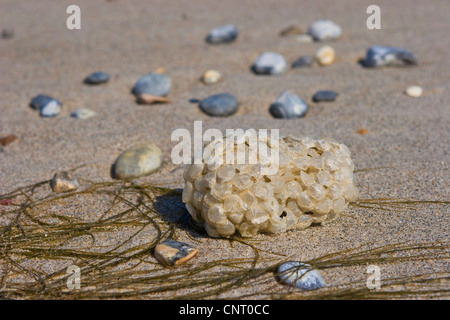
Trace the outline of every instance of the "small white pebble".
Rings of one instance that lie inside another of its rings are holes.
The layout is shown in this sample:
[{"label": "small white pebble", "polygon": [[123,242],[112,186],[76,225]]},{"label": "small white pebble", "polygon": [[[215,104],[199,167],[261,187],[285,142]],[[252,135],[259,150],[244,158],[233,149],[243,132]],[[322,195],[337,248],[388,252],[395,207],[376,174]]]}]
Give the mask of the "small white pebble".
[{"label": "small white pebble", "polygon": [[203,82],[206,84],[212,84],[216,83],[220,80],[222,76],[221,73],[215,70],[209,70],[205,72],[202,78]]},{"label": "small white pebble", "polygon": [[423,89],[419,86],[409,86],[405,91],[405,93],[409,96],[414,97],[418,97],[422,95],[423,91]]},{"label": "small white pebble", "polygon": [[325,47],[322,47],[316,52],[315,57],[318,62],[321,66],[326,66],[330,65],[334,62],[335,58],[335,51],[332,47],[328,46],[323,46]]}]

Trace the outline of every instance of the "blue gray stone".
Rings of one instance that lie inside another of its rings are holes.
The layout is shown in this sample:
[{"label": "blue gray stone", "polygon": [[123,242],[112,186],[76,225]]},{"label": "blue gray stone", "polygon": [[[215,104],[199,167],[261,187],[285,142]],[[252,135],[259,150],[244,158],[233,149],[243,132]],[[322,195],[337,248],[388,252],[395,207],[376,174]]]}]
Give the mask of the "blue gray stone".
[{"label": "blue gray stone", "polygon": [[104,72],[94,72],[87,77],[85,78],[84,83],[89,84],[100,84],[108,82],[110,78],[109,74],[108,74]]},{"label": "blue gray stone", "polygon": [[53,117],[59,114],[61,110],[61,104],[56,100],[51,100],[40,109],[40,115],[44,117]]},{"label": "blue gray stone", "polygon": [[257,74],[261,74],[278,75],[283,74],[287,69],[287,64],[284,58],[281,54],[274,52],[265,52],[256,59],[252,67],[253,72]]},{"label": "blue gray stone", "polygon": [[301,56],[301,57],[292,63],[292,68],[296,68],[311,67],[314,61],[313,57],[309,56]]},{"label": "blue gray stone", "polygon": [[151,73],[140,78],[132,89],[132,93],[137,96],[143,94],[147,94],[157,96],[166,96],[169,92],[171,88],[171,79],[167,75],[160,73]]},{"label": "blue gray stone", "polygon": [[330,90],[318,90],[314,95],[312,99],[314,102],[329,101],[334,101],[338,95],[339,94],[335,92]]},{"label": "blue gray stone", "polygon": [[40,94],[31,99],[30,105],[33,109],[38,110],[40,110],[47,104],[51,101],[57,101],[57,103],[61,105],[61,102],[58,100],[54,98],[47,95],[41,94]]},{"label": "blue gray stone", "polygon": [[237,28],[234,25],[231,24],[218,27],[210,31],[206,38],[206,42],[212,44],[229,43],[234,41],[237,37],[239,33]]},{"label": "blue gray stone", "polygon": [[364,67],[377,67],[393,65],[416,65],[420,63],[414,53],[406,49],[398,47],[384,46],[371,46],[367,51],[365,59],[362,63]]},{"label": "blue gray stone", "polygon": [[208,97],[202,100],[199,105],[200,109],[205,113],[211,116],[215,116],[224,117],[229,116],[237,112],[238,108],[238,100],[232,95],[228,93],[223,93],[219,94],[216,94]]},{"label": "blue gray stone", "polygon": [[308,110],[308,104],[297,95],[291,92],[287,91],[283,91],[277,98],[275,102],[270,106],[269,111],[275,118],[283,118],[288,119],[304,117]]},{"label": "blue gray stone", "polygon": [[162,152],[157,146],[151,143],[143,144],[132,147],[120,154],[116,160],[113,167],[113,177],[117,179],[127,180],[147,175],[157,171],[161,165],[162,161]]},{"label": "blue gray stone", "polygon": [[333,40],[339,38],[342,33],[341,27],[332,21],[328,20],[317,20],[310,25],[308,30],[308,34],[313,37],[314,41],[318,41]]},{"label": "blue gray stone", "polygon": [[324,279],[320,271],[307,264],[301,262],[295,261],[290,261],[280,265],[276,271],[276,277],[279,282],[302,290],[315,290],[324,287],[326,284]]}]

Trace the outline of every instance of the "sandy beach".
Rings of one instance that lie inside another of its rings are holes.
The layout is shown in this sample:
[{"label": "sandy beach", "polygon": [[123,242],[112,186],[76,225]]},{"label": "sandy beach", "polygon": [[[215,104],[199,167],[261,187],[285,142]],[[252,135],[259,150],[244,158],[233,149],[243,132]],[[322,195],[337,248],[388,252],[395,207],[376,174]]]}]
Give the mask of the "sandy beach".
[{"label": "sandy beach", "polygon": [[[410,290],[412,276],[440,274],[445,280],[414,285],[415,290],[437,288],[437,293],[408,295],[404,298],[450,298],[449,237],[450,233],[449,194],[450,62],[448,58],[450,22],[448,16],[450,5],[448,1],[376,1],[381,10],[381,30],[368,30],[366,8],[374,1],[244,1],[154,1],[134,0],[98,1],[76,0],[81,10],[81,30],[68,30],[66,8],[75,1],[31,1],[0,0],[0,29],[14,29],[14,37],[0,40],[0,138],[14,133],[17,139],[0,150],[0,194],[7,194],[18,188],[51,179],[56,172],[81,167],[74,172],[80,179],[80,190],[90,185],[87,181],[112,182],[111,167],[120,153],[137,144],[152,142],[163,151],[163,163],[158,172],[132,181],[137,185],[150,185],[172,189],[184,188],[183,166],[173,164],[170,155],[175,143],[170,140],[174,129],[185,128],[193,133],[194,121],[201,120],[204,128],[280,129],[280,135],[328,137],[345,144],[352,153],[359,199],[411,201],[399,210],[384,210],[353,205],[330,224],[274,235],[258,234],[251,243],[266,254],[277,253],[282,259],[309,261],[331,253],[361,247],[395,246],[401,243],[419,244],[442,243],[442,248],[426,250],[423,259],[400,259],[391,263],[376,262],[387,254],[376,255],[368,262],[381,268],[382,292]],[[176,233],[177,239],[195,245],[200,253],[193,260],[173,272],[186,271],[222,259],[252,258],[255,252],[250,246],[212,238],[184,223]],[[289,66],[301,55],[313,55],[322,45],[330,45],[336,50],[336,60],[331,66],[291,69],[279,76],[258,76],[249,69],[254,61],[262,52],[273,51],[283,54]],[[163,67],[173,82],[168,104],[138,105],[130,90],[140,77]],[[93,221],[104,213],[110,202],[106,196],[80,195],[30,212],[70,214],[83,221]],[[421,64],[407,67],[364,68],[358,62],[373,45],[405,47],[416,54]],[[306,30],[309,24],[318,19],[331,19],[342,27],[343,35],[337,41],[302,43],[291,37],[280,37],[279,32],[292,24]],[[322,270],[328,286],[334,290],[336,298],[342,288],[365,288],[367,263],[360,262],[347,266],[337,263]],[[248,283],[203,298],[268,298],[284,289],[271,274],[265,274],[263,282],[256,277]],[[291,90],[308,102],[309,110],[305,117],[296,119],[274,119],[269,112],[269,106],[283,90]],[[206,116],[191,99],[201,99],[223,91],[234,95],[239,100],[239,111],[234,115],[223,118]],[[29,273],[21,275],[18,266],[7,268],[7,257],[0,258],[1,284],[0,297],[24,298],[40,296],[34,291],[13,292],[15,283],[31,281]],[[76,259],[47,259],[43,256],[22,256],[16,251],[18,265],[34,270],[43,276],[81,262]],[[37,94],[48,94],[63,102],[61,113],[53,118],[43,118],[28,105]],[[156,201],[156,212],[170,222],[186,214],[179,192]],[[210,46],[204,38],[212,28],[230,23],[236,25],[240,32],[236,42]],[[75,250],[81,246],[114,246],[134,232],[132,228],[125,233],[99,234],[93,241],[81,238],[68,245]],[[112,295],[111,298],[145,298],[184,297],[196,288],[184,288],[177,291],[151,291],[135,296]],[[106,71],[111,77],[108,83],[97,86],[83,85],[83,78],[95,71]],[[94,286],[85,292],[53,294],[47,298],[97,298],[95,284],[82,283],[82,287]],[[335,90],[339,95],[335,102],[312,102],[314,92],[323,89]],[[213,85],[204,85],[199,78],[208,69],[220,70],[224,79]],[[96,116],[85,120],[74,119],[69,113],[81,107],[96,111]],[[168,272],[148,253],[142,270],[158,269],[160,273]],[[150,228],[125,246],[142,245],[154,237]],[[405,95],[404,90],[412,85],[423,87],[423,95],[416,98]],[[5,213],[0,220],[2,229],[15,218],[7,213],[10,206],[1,206]],[[295,291],[294,299],[315,298],[314,294]],[[53,193],[47,183],[37,192],[41,196]],[[398,257],[423,253],[414,251],[394,253]],[[257,266],[269,266],[274,260],[258,262]],[[229,269],[221,264],[213,273]],[[388,285],[395,278],[404,279]],[[357,133],[366,128],[367,134]]]}]

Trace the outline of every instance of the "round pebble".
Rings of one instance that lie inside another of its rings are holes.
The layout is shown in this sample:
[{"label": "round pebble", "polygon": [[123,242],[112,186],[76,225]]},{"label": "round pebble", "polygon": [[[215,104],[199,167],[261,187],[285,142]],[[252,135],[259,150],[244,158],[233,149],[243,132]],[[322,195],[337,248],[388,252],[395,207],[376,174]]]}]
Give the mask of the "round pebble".
[{"label": "round pebble", "polygon": [[341,27],[332,21],[328,20],[317,20],[310,25],[308,30],[308,34],[316,41],[332,40],[336,39],[340,37],[342,33]]},{"label": "round pebble", "polygon": [[198,249],[195,248],[185,243],[173,240],[169,240],[159,244],[155,247],[154,251],[154,255],[157,260],[161,263],[167,266],[174,266],[182,264],[188,261],[198,254]]},{"label": "round pebble", "polygon": [[147,144],[143,144],[135,146],[121,153],[115,162],[113,168],[113,177],[117,179],[127,180],[147,175],[157,171],[161,165],[162,161],[162,151],[155,145],[151,143]]},{"label": "round pebble", "polygon": [[54,176],[50,182],[50,185],[53,191],[58,193],[65,192],[73,191],[77,189],[79,185],[77,179],[73,177],[71,173],[64,171],[60,172],[57,172]]},{"label": "round pebble", "polygon": [[361,62],[363,66],[368,67],[377,67],[393,65],[416,65],[420,63],[414,53],[406,49],[397,47],[381,46],[372,46],[367,50],[365,60]]},{"label": "round pebble", "polygon": [[213,70],[209,70],[205,72],[202,78],[203,83],[208,84],[213,84],[219,82],[222,77],[221,73],[219,71]]},{"label": "round pebble", "polygon": [[237,99],[232,95],[228,93],[223,93],[219,94],[216,94],[208,97],[202,100],[199,105],[200,109],[205,113],[211,116],[215,116],[224,117],[232,115],[237,112],[239,104]]},{"label": "round pebble", "polygon": [[405,92],[408,96],[415,97],[420,97],[422,95],[423,91],[423,89],[419,86],[409,86],[405,91]]},{"label": "round pebble", "polygon": [[319,270],[313,268],[309,265],[301,262],[295,261],[290,261],[280,265],[276,271],[276,277],[278,281],[284,284],[303,290],[315,290],[324,287],[326,284],[324,279],[322,275]]},{"label": "round pebble", "polygon": [[275,102],[270,106],[269,112],[276,118],[281,118],[288,119],[304,117],[308,110],[308,104],[297,95],[288,91],[283,91],[277,98]]},{"label": "round pebble", "polygon": [[279,35],[283,37],[297,35],[301,35],[305,33],[302,29],[294,25],[292,25],[280,31]]},{"label": "round pebble", "polygon": [[40,115],[43,117],[53,117],[59,114],[61,110],[61,104],[56,100],[51,100],[40,109]]},{"label": "round pebble", "polygon": [[316,52],[315,57],[318,62],[321,66],[326,66],[330,65],[334,62],[335,58],[335,51],[332,47],[328,46],[323,46],[325,47],[322,47]]},{"label": "round pebble", "polygon": [[239,33],[237,28],[234,25],[231,24],[218,27],[210,31],[206,38],[206,42],[213,44],[229,43],[235,41]]},{"label": "round pebble", "polygon": [[100,84],[108,82],[110,78],[109,74],[108,74],[104,72],[95,72],[85,78],[84,83],[89,84],[95,85],[96,84]]},{"label": "round pebble", "polygon": [[140,78],[132,89],[132,93],[137,96],[143,94],[147,94],[157,96],[166,96],[169,92],[171,88],[171,79],[167,75],[160,73],[151,73]]},{"label": "round pebble", "polygon": [[36,95],[38,96],[33,97],[30,103],[30,105],[33,109],[37,110],[41,110],[45,105],[54,100],[61,104],[61,102],[54,98],[50,96],[42,94]]},{"label": "round pebble", "polygon": [[287,69],[287,64],[284,58],[281,54],[273,52],[266,52],[257,58],[253,64],[252,69],[256,74],[260,74],[279,75],[284,73]]},{"label": "round pebble", "polygon": [[87,119],[92,117],[96,115],[97,114],[93,111],[89,109],[85,108],[78,108],[71,113],[70,116],[77,119]]},{"label": "round pebble", "polygon": [[335,92],[330,90],[318,90],[314,95],[312,99],[315,102],[328,101],[326,102],[334,101],[338,95],[339,94]]},{"label": "round pebble", "polygon": [[311,67],[313,63],[314,59],[310,56],[302,56],[294,62],[292,64],[292,68],[298,68]]},{"label": "round pebble", "polygon": [[301,43],[309,43],[313,42],[313,38],[310,35],[306,34],[302,34],[304,35],[299,35],[295,37],[296,41],[300,42]]}]

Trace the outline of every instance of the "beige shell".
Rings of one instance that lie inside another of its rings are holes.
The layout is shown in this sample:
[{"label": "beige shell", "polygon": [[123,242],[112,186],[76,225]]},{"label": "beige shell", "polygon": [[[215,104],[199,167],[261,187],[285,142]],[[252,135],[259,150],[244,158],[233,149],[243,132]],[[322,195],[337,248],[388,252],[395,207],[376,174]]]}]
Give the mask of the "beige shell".
[{"label": "beige shell", "polygon": [[[348,202],[356,198],[357,192],[354,183],[353,171],[354,167],[348,148],[344,145],[333,141],[308,136],[303,138],[289,136],[279,139],[279,161],[278,172],[268,175],[261,174],[262,164],[197,164],[187,165],[184,175],[185,183],[182,199],[194,220],[203,224],[208,234],[213,237],[228,237],[238,231],[243,237],[251,237],[261,232],[268,233],[278,233],[293,229],[305,229],[313,223],[328,223],[347,208]],[[271,150],[270,138],[258,139],[258,144],[264,144]],[[222,148],[224,160],[229,148]],[[244,140],[245,150],[249,148],[249,142]],[[238,144],[235,140],[233,152],[237,150]],[[258,161],[264,161],[258,154]]]}]

